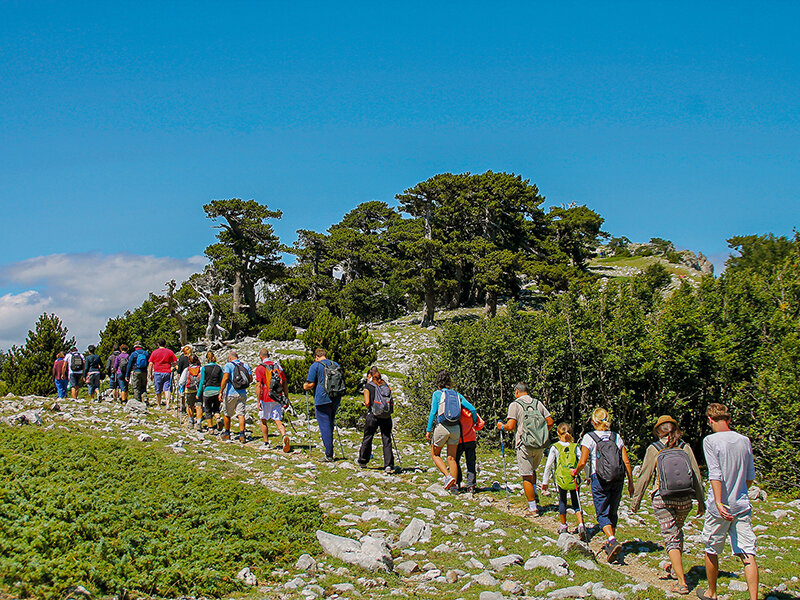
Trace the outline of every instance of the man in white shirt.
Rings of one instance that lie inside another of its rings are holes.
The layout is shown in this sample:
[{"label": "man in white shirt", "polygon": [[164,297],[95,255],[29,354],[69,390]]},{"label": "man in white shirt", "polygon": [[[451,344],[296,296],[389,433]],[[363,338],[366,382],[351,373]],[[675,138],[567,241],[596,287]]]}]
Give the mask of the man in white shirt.
[{"label": "man in white shirt", "polygon": [[757,600],[759,575],[756,560],[756,538],[751,523],[752,509],[748,495],[748,488],[755,480],[754,458],[749,438],[731,430],[729,426],[730,412],[726,406],[718,403],[711,403],[707,410],[708,421],[713,433],[702,440],[710,481],[705,522],[702,535],[705,546],[705,563],[708,585],[708,589],[705,594],[698,592],[700,599],[716,600],[717,596],[717,582],[719,571],[718,555],[723,550],[726,538],[730,538],[732,553],[740,558],[744,565],[744,572],[751,600]]}]

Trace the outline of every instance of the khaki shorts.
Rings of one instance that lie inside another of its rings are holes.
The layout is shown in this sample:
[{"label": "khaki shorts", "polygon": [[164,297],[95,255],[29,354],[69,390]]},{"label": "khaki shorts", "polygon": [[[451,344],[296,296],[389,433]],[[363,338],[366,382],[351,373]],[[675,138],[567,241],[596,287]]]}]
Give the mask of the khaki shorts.
[{"label": "khaki shorts", "polygon": [[229,417],[240,416],[244,417],[246,414],[246,397],[238,394],[228,395],[225,398],[225,416]]},{"label": "khaki shorts", "polygon": [[461,437],[461,432],[460,425],[446,425],[439,423],[436,426],[433,432],[432,438],[434,446],[441,448],[447,445],[458,445]]},{"label": "khaki shorts", "polygon": [[516,451],[517,457],[517,461],[519,472],[522,477],[530,476],[534,476],[542,460],[544,449],[533,449],[523,445],[518,447]]},{"label": "khaki shorts", "polygon": [[705,521],[702,533],[702,537],[705,547],[705,553],[718,556],[724,548],[726,538],[730,536],[732,554],[737,555],[743,554],[756,555],[756,537],[751,524],[752,510],[735,516],[733,521],[728,521],[707,511],[705,517]]}]

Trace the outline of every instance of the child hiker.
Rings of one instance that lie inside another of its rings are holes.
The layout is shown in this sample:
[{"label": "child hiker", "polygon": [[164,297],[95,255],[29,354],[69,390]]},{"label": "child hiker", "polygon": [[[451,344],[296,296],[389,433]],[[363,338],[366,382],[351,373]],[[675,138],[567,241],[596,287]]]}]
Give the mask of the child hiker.
[{"label": "child hiker", "polygon": [[578,464],[580,451],[571,433],[571,426],[566,423],[560,423],[557,428],[558,441],[550,447],[541,488],[543,493],[547,493],[550,477],[555,467],[555,481],[558,494],[558,505],[559,517],[561,524],[558,530],[559,534],[568,532],[566,521],[568,495],[577,518],[578,526],[576,532],[582,541],[586,542],[587,538],[580,503],[578,491],[580,483],[580,476],[574,477],[571,472]]},{"label": "child hiker", "polygon": [[477,490],[477,462],[476,458],[477,438],[476,432],[482,430],[485,424],[479,414],[477,418],[477,423],[473,423],[472,414],[468,409],[462,408],[460,417],[461,435],[456,455],[456,461],[458,470],[457,483],[460,491],[461,487],[463,474],[460,462],[462,454],[466,460],[466,469],[467,473],[464,488],[468,493],[475,493]]}]

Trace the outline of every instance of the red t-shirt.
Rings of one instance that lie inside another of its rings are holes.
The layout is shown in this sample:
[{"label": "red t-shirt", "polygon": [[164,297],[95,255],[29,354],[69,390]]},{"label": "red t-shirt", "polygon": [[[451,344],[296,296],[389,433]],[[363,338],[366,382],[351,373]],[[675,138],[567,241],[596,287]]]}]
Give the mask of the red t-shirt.
[{"label": "red t-shirt", "polygon": [[177,358],[173,351],[167,348],[158,348],[152,352],[148,361],[154,365],[153,371],[157,373],[169,373],[171,370],[171,366],[176,362]]},{"label": "red t-shirt", "polygon": [[[274,361],[265,361],[265,362],[257,366],[255,370],[255,378],[256,382],[261,383],[261,397],[258,399],[263,402],[275,402],[277,401],[269,396],[270,386],[271,381],[268,381],[267,370],[265,365],[275,365]],[[286,383],[286,375],[278,363],[276,366],[282,383]]]},{"label": "red t-shirt", "polygon": [[486,423],[478,415],[478,422],[473,425],[472,414],[469,410],[462,408],[460,419],[462,434],[462,441],[465,442],[477,441],[476,431],[481,431]]}]

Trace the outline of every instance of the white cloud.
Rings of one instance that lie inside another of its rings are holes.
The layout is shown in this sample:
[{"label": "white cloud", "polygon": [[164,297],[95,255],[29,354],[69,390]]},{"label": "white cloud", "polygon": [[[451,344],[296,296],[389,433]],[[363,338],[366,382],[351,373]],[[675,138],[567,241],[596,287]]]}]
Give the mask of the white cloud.
[{"label": "white cloud", "polygon": [[41,313],[53,312],[59,316],[81,347],[97,342],[99,332],[105,325],[108,319],[140,305],[150,292],[161,293],[167,281],[174,279],[180,282],[202,269],[207,259],[201,256],[184,259],[126,254],[92,254],[58,254],[38,257],[0,267],[0,286],[25,291],[0,295],[0,348],[8,349],[12,344],[21,344]]}]

